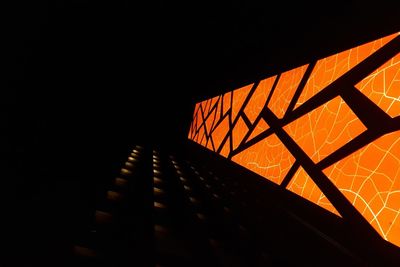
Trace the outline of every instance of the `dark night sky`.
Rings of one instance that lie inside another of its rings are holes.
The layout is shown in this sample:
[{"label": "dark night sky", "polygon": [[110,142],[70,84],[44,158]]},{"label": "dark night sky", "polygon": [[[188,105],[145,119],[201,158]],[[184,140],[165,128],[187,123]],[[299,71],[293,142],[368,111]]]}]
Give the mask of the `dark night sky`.
[{"label": "dark night sky", "polygon": [[[4,50],[5,79],[2,79],[2,98],[3,133],[4,159],[12,159],[11,172],[22,169],[36,170],[41,173],[63,168],[62,173],[72,173],[78,170],[87,170],[90,164],[117,162],[131,145],[139,141],[172,144],[185,139],[194,103],[257,80],[394,32],[400,29],[400,1],[379,1],[378,6],[362,1],[258,1],[143,1],[92,1],[88,0],[60,1],[43,1],[14,1],[5,8],[6,13],[3,34],[6,46]],[[27,163],[23,158],[35,154],[35,161]]]}]

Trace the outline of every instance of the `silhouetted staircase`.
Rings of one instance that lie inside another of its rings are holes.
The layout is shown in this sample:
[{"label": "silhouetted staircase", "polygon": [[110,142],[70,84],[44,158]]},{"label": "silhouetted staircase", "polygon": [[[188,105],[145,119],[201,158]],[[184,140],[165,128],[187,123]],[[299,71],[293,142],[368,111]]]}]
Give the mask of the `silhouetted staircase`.
[{"label": "silhouetted staircase", "polygon": [[[282,198],[278,190],[272,190],[264,179],[255,179],[245,175],[237,169],[214,168],[183,153],[174,153],[169,150],[148,146],[136,145],[120,166],[119,171],[105,187],[99,187],[95,206],[90,224],[80,229],[86,229],[68,239],[55,243],[53,248],[48,250],[52,261],[26,261],[25,265],[8,265],[29,267],[38,266],[79,267],[123,267],[128,266],[151,267],[175,267],[184,266],[199,267],[204,266],[213,267],[326,266],[376,266],[367,257],[363,258],[315,229],[281,204]],[[288,197],[285,201],[292,201]]]},{"label": "silhouetted staircase", "polygon": [[235,212],[235,205],[245,205],[237,201],[240,194],[238,186],[233,180],[225,180],[182,159],[165,151],[143,147],[139,145],[134,148],[107,191],[102,201],[97,203],[92,230],[76,241],[73,247],[70,266],[77,266],[216,266],[272,266],[271,256],[259,251],[250,234]]}]

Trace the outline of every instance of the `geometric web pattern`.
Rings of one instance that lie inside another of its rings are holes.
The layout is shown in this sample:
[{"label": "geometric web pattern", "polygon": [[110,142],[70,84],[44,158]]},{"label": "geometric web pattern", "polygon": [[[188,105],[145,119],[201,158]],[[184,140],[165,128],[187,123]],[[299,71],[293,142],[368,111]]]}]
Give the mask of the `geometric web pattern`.
[{"label": "geometric web pattern", "polygon": [[299,106],[336,80],[341,76],[372,54],[374,52],[379,49],[385,44],[395,37],[398,34],[393,34],[388,36],[339,53],[317,61],[316,65],[313,70],[295,107]]},{"label": "geometric web pattern", "polygon": [[307,154],[314,162],[318,162],[366,130],[366,128],[362,123],[341,98],[338,96],[285,126],[284,129]]},{"label": "geometric web pattern", "polygon": [[324,170],[324,172],[335,184],[344,195],[385,239],[393,241],[396,245],[400,246],[400,140],[400,131],[396,131],[385,135],[374,141],[340,161]]},{"label": "geometric web pattern", "polygon": [[[280,184],[293,164],[295,160],[294,158],[276,135],[272,135],[268,137],[236,155],[232,159],[233,161],[257,173],[271,181],[275,182],[276,184]],[[265,151],[265,153],[257,153],[260,151]]]},{"label": "geometric web pattern", "polygon": [[384,111],[392,117],[392,118],[400,115],[400,96],[399,92],[400,84],[400,54],[398,54],[367,77],[355,86],[358,89],[375,103]]},{"label": "geometric web pattern", "polygon": [[322,192],[305,171],[301,166],[294,175],[287,187],[287,189],[313,202],[339,216],[341,216],[331,203]]},{"label": "geometric web pattern", "polygon": [[249,102],[245,107],[244,112],[252,124],[254,122],[260,113],[266,102],[272,88],[276,79],[276,75],[263,80],[259,83],[251,98],[250,97]]},{"label": "geometric web pattern", "polygon": [[277,117],[282,118],[285,114],[290,102],[293,97],[300,82],[308,66],[308,64],[285,72],[281,74],[277,84],[272,95],[271,99],[268,104],[268,107]]},{"label": "geometric web pattern", "polygon": [[195,104],[193,116],[188,135],[189,139],[227,158],[279,186],[301,197],[334,214],[365,226],[373,233],[378,234],[385,240],[400,247],[400,37],[398,32],[361,45],[260,80]]}]

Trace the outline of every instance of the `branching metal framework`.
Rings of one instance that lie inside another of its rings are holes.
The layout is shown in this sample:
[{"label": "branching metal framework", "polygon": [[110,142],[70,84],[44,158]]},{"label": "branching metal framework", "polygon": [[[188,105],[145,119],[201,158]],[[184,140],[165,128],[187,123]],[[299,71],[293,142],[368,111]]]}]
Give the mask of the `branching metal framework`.
[{"label": "branching metal framework", "polygon": [[261,80],[196,104],[188,138],[213,151],[243,166],[282,187],[295,193],[340,216],[366,225],[386,240],[400,247],[400,53],[400,37],[398,32],[382,38]]}]

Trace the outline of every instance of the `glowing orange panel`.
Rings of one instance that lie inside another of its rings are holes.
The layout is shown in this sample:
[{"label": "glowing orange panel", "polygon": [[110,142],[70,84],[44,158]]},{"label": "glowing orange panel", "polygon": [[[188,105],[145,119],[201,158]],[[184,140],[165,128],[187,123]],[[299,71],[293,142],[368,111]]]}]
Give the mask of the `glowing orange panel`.
[{"label": "glowing orange panel", "polygon": [[188,134],[188,138],[191,139],[194,137],[192,136],[193,134],[194,121],[193,120],[190,126],[190,128]]},{"label": "glowing orange panel", "polygon": [[205,147],[206,147],[207,142],[208,140],[206,139],[208,139],[206,135],[205,130],[202,129],[204,129],[204,127],[200,128],[203,130],[204,134],[203,135],[203,136],[200,140],[200,144]]},{"label": "glowing orange panel", "polygon": [[192,124],[193,128],[193,132],[196,132],[197,128],[197,121],[196,123],[197,116],[197,112],[193,114]]},{"label": "glowing orange panel", "polygon": [[228,138],[225,143],[220,153],[222,155],[225,157],[229,157],[228,156],[230,152],[230,139]]},{"label": "glowing orange panel", "polygon": [[223,96],[223,115],[225,115],[227,111],[231,108],[231,96],[232,92],[228,92],[230,93],[225,93]]},{"label": "glowing orange panel", "polygon": [[199,136],[198,132],[195,132],[198,130],[195,130],[193,134],[192,140],[196,142],[198,142],[198,138]]},{"label": "glowing orange panel", "polygon": [[215,123],[217,123],[220,119],[222,115],[221,110],[221,102],[222,104],[221,98],[219,95],[218,97],[216,109],[216,119]]},{"label": "glowing orange panel", "polygon": [[256,126],[253,130],[248,139],[249,140],[250,140],[257,136],[261,133],[265,131],[269,128],[269,126],[265,121],[264,119],[260,119]]},{"label": "glowing orange panel", "polygon": [[218,149],[223,140],[227,134],[229,130],[229,123],[228,116],[226,116],[222,122],[218,125],[212,133],[212,137],[214,142],[215,148],[216,149]]},{"label": "glowing orange panel", "polygon": [[195,117],[197,113],[201,111],[198,110],[200,110],[200,106],[201,104],[200,103],[196,103],[194,111],[194,115]]},{"label": "glowing orange panel", "polygon": [[193,125],[193,130],[192,137],[193,139],[195,135],[198,128],[197,117],[197,113],[195,117],[194,116]]},{"label": "glowing orange panel", "polygon": [[[400,130],[383,136],[322,171],[366,219],[383,238],[400,247]],[[338,96],[283,127],[288,134],[315,163],[320,161],[352,140],[367,129],[342,99]],[[220,155],[228,157],[231,152],[231,147],[236,148],[249,130],[242,117],[236,119],[253,85],[251,84],[217,97],[197,103],[189,133],[189,138],[210,149],[216,150],[222,146]],[[317,61],[315,66],[295,106],[298,107],[317,94],[398,35],[397,33]],[[274,133],[232,157],[233,161],[280,185],[295,161],[294,157]],[[398,54],[355,86],[392,118],[400,116],[400,100],[399,96],[400,80],[400,56]],[[267,107],[279,118],[283,118],[303,77],[308,65],[305,65],[281,74]],[[301,166],[287,186],[289,190],[340,216],[332,205]],[[248,104],[242,109],[253,125],[262,110],[277,76],[273,76],[260,82]],[[268,123],[262,118],[249,136],[249,140],[270,129]],[[227,117],[215,128],[222,115],[226,115],[230,110],[232,116]],[[214,105],[219,105],[203,123],[204,118]],[[230,133],[230,119],[237,123]],[[225,144],[221,144],[226,137]]]},{"label": "glowing orange panel", "polygon": [[345,73],[372,54],[398,35],[397,33],[362,45],[336,54],[320,60],[316,64],[294,108],[296,108],[318,93],[320,91],[336,80]]},{"label": "glowing orange panel", "polygon": [[197,130],[197,124],[196,122],[197,114],[199,111],[200,103],[196,103],[195,106],[193,116],[193,121],[192,121],[190,130],[189,135],[189,139],[191,139],[193,140],[195,136],[195,134]]},{"label": "glowing orange panel", "polygon": [[400,247],[400,140],[400,130],[383,136],[359,150],[337,163],[324,170],[324,172],[329,178],[355,207],[371,224],[383,238]]},{"label": "glowing orange panel", "polygon": [[340,97],[336,97],[325,104],[299,118],[295,121],[284,127],[284,129],[307,154],[314,162],[318,162],[366,130],[366,128],[352,111]]},{"label": "glowing orange panel", "polygon": [[236,117],[246,98],[251,89],[254,84],[253,82],[252,84],[250,84],[240,88],[233,91],[232,113],[232,120],[235,120]]},{"label": "glowing orange panel", "polygon": [[287,189],[303,197],[320,206],[337,215],[341,217],[339,213],[314,182],[305,171],[302,167],[300,167],[288,185]]},{"label": "glowing orange panel", "polygon": [[274,134],[259,142],[238,154],[231,158],[233,161],[243,166],[277,184],[280,184],[293,164],[295,160],[294,158],[276,135]]},{"label": "glowing orange panel", "polygon": [[212,144],[211,138],[212,137],[210,137],[207,142],[206,144],[206,148],[208,148],[210,150],[214,151],[213,142]]},{"label": "glowing orange panel", "polygon": [[208,113],[211,101],[210,99],[203,101],[202,104],[203,111],[204,115],[204,117],[206,117]]},{"label": "glowing orange panel", "polygon": [[304,74],[308,66],[308,64],[302,66],[286,72],[282,73],[275,88],[271,98],[268,104],[268,106],[275,115],[279,118],[283,117],[289,105]]},{"label": "glowing orange panel", "polygon": [[356,86],[359,90],[367,96],[383,110],[388,113],[391,117],[395,117],[400,115],[400,54],[399,54],[393,58],[359,83]]},{"label": "glowing orange panel", "polygon": [[217,102],[219,97],[220,96],[215,96],[217,97],[213,97],[211,100],[210,109],[209,107],[210,111],[211,111],[211,110]]},{"label": "glowing orange panel", "polygon": [[242,140],[247,133],[248,132],[248,128],[246,124],[241,117],[240,117],[237,122],[233,129],[232,135],[233,139],[233,149],[236,149],[239,145]]},{"label": "glowing orange panel", "polygon": [[265,104],[271,89],[275,81],[276,77],[277,76],[273,76],[263,80],[259,83],[251,98],[247,104],[244,110],[245,113],[251,122],[254,123],[254,122],[264,107]]},{"label": "glowing orange panel", "polygon": [[203,125],[199,130],[197,140],[196,139],[197,143],[202,144],[204,143],[205,145],[205,141],[204,141],[202,141],[206,139],[205,137],[205,133]]},{"label": "glowing orange panel", "polygon": [[197,126],[198,128],[202,126],[203,122],[203,119],[202,108],[199,108],[197,114],[196,118]]},{"label": "glowing orange panel", "polygon": [[215,121],[216,115],[216,109],[213,110],[213,111],[209,113],[209,117],[206,120],[206,130],[208,134],[210,134]]},{"label": "glowing orange panel", "polygon": [[192,122],[191,122],[188,134],[188,138],[191,139],[192,139],[194,130],[193,130],[195,122],[193,119]]},{"label": "glowing orange panel", "polygon": [[198,143],[200,143],[198,141],[198,137],[199,137],[198,133],[196,134],[195,132],[192,140]]}]

